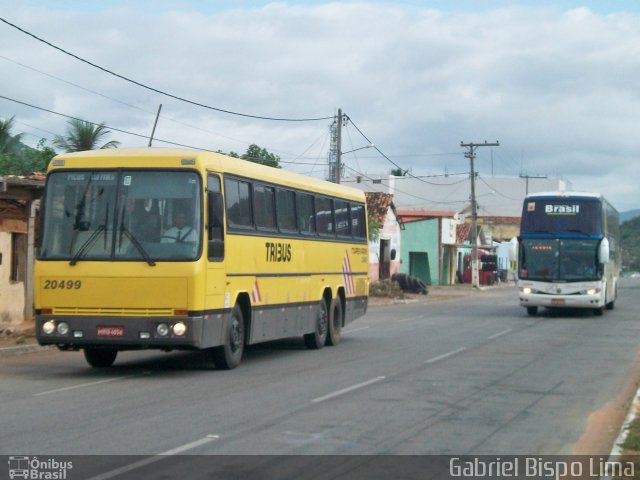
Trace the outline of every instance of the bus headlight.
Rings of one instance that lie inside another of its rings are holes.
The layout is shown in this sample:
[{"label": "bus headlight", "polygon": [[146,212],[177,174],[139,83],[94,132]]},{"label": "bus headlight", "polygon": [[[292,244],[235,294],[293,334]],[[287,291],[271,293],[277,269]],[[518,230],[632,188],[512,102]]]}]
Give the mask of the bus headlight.
[{"label": "bus headlight", "polygon": [[159,323],[156,327],[156,332],[159,336],[164,337],[168,335],[169,331],[169,326],[165,323]]},{"label": "bus headlight", "polygon": [[529,287],[522,287],[520,290],[522,294],[528,295],[532,293],[532,289]]},{"label": "bus headlight", "polygon": [[174,335],[179,336],[183,336],[188,328],[184,322],[179,322],[175,324],[174,324],[172,328]]},{"label": "bus headlight", "polygon": [[51,320],[47,320],[42,326],[42,332],[47,335],[48,335],[52,334],[55,330],[56,324],[55,326],[55,321]]},{"label": "bus headlight", "polygon": [[595,295],[601,292],[600,288],[590,288],[583,292],[587,295]]},{"label": "bus headlight", "polygon": [[70,329],[68,324],[65,322],[59,322],[56,328],[57,333],[61,335],[66,335],[68,334]]}]

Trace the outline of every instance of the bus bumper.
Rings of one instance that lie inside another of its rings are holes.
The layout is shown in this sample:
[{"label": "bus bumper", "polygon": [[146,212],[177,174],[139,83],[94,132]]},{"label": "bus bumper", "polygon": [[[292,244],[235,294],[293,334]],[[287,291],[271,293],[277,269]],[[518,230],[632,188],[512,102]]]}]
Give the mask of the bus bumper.
[{"label": "bus bumper", "polygon": [[36,314],[36,337],[40,345],[55,345],[64,350],[77,350],[85,346],[101,346],[115,348],[119,350],[152,349],[170,350],[175,349],[198,349],[221,345],[224,319],[223,314],[200,316],[170,317],[107,317],[44,315]]},{"label": "bus bumper", "polygon": [[588,293],[587,291],[568,295],[556,294],[524,293],[521,290],[519,294],[520,305],[523,307],[537,307],[560,308],[602,308],[605,304],[604,294],[601,292]]}]

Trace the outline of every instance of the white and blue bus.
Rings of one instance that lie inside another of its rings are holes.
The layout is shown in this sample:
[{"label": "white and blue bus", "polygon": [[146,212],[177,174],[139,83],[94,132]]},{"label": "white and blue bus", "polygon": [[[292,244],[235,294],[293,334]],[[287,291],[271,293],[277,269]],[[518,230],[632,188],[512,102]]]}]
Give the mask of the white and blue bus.
[{"label": "white and blue bus", "polygon": [[520,305],[526,308],[529,315],[537,315],[539,307],[557,308],[591,308],[596,316],[602,315],[605,308],[613,309],[616,298],[621,261],[619,215],[615,208],[599,194],[578,192],[553,192],[528,195],[524,200],[518,248],[518,284]]}]

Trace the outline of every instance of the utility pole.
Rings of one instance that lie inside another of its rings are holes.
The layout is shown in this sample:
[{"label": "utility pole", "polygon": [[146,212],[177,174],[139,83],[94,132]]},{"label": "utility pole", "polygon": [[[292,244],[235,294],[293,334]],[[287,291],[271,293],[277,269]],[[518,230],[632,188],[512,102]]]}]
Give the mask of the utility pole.
[{"label": "utility pole", "polygon": [[335,178],[335,183],[340,184],[341,182],[341,144],[341,132],[343,120],[342,108],[341,107],[338,111],[336,126],[336,147]]},{"label": "utility pole", "polygon": [[327,180],[334,183],[340,183],[342,166],[341,163],[341,154],[342,156],[341,147],[341,130],[344,118],[341,108],[340,110],[339,108],[337,116],[334,117],[334,121],[330,126],[330,146],[328,156],[328,173]]},{"label": "utility pole", "polygon": [[459,146],[470,149],[466,154],[465,152],[465,157],[470,159],[471,181],[471,202],[472,224],[471,232],[472,238],[472,260],[471,264],[472,270],[472,286],[475,288],[479,288],[478,244],[477,239],[478,235],[477,220],[477,208],[475,190],[475,171],[474,162],[476,155],[475,151],[478,147],[485,146],[499,146],[499,142],[491,143],[485,142],[483,143],[465,143],[461,142]]},{"label": "utility pole", "polygon": [[526,191],[525,196],[527,196],[529,192],[529,179],[545,179],[549,177],[547,176],[534,176],[522,174],[521,173],[518,177],[526,179]]}]

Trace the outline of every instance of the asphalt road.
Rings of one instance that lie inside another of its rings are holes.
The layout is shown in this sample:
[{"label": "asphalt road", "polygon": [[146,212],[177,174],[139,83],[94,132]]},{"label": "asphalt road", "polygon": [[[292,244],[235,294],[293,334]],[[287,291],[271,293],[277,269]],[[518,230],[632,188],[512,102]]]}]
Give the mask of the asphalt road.
[{"label": "asphalt road", "polygon": [[122,352],[111,370],[89,369],[81,353],[50,351],[0,358],[0,455],[153,455],[157,454],[294,455],[427,455],[529,455],[582,453],[607,454],[610,447],[639,371],[640,322],[635,301],[640,293],[640,281],[626,278],[615,309],[598,318],[590,312],[574,311],[544,312],[532,318],[518,304],[515,288],[490,289],[462,299],[372,307],[367,315],[348,326],[339,345],[309,352],[300,338],[251,347],[238,370],[217,371],[205,353]]}]

